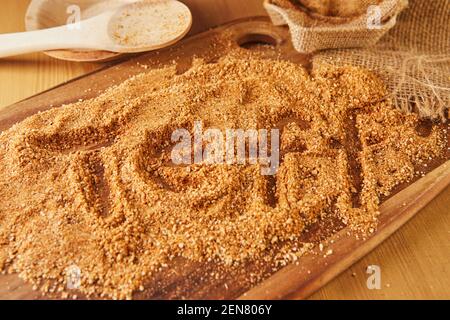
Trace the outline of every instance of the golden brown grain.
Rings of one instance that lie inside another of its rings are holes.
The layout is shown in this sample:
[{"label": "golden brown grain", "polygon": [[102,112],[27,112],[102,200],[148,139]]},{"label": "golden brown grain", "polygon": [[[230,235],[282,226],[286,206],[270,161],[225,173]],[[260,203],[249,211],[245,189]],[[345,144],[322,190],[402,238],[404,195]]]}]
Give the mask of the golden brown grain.
[{"label": "golden brown grain", "polygon": [[[167,266],[174,257],[180,256],[196,261],[216,261],[225,265],[236,265],[250,258],[263,257],[267,249],[283,243],[275,262],[279,266],[298,259],[310,245],[302,243],[301,236],[304,229],[328,214],[337,216],[353,229],[366,233],[376,227],[379,199],[399,183],[412,179],[415,174],[414,166],[439,156],[445,149],[445,133],[435,125],[426,136],[419,135],[415,129],[420,120],[417,116],[400,114],[386,99],[384,84],[370,72],[352,67],[338,68],[325,65],[316,65],[311,76],[300,66],[289,62],[265,59],[238,49],[213,64],[198,60],[186,73],[177,75],[175,66],[148,71],[108,90],[97,98],[60,107],[31,117],[0,134],[0,269],[15,272],[44,291],[65,292],[66,268],[75,264],[82,271],[81,292],[115,298],[130,298],[134,291],[141,290],[148,279],[163,266]],[[195,120],[201,120],[206,128],[280,128],[282,163],[275,179],[260,175],[259,165],[212,165],[196,164],[185,167],[170,166],[170,133],[177,128],[191,129]]]}]

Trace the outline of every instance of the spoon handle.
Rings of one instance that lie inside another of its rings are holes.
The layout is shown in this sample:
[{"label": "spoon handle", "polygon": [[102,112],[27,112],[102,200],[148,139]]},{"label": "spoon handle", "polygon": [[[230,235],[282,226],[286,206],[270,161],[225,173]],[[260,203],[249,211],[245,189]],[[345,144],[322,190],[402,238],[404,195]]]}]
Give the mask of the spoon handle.
[{"label": "spoon handle", "polygon": [[90,49],[96,44],[92,44],[92,41],[87,41],[90,36],[86,36],[86,32],[83,32],[75,28],[70,30],[68,26],[59,27],[36,31],[6,34],[0,34],[0,58],[16,55],[42,51],[62,49]]}]

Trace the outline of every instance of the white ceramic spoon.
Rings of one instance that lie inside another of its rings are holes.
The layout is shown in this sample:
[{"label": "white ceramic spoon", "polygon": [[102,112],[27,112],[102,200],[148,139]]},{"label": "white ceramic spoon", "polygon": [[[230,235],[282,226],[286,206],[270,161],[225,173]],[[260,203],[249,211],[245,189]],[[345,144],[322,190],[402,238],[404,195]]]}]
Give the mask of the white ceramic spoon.
[{"label": "white ceramic spoon", "polygon": [[34,52],[62,49],[79,49],[102,50],[124,53],[131,53],[149,51],[168,46],[176,42],[186,35],[192,24],[192,16],[188,7],[179,1],[173,0],[150,0],[127,4],[74,24],[36,31],[0,35],[0,57],[4,57]]}]

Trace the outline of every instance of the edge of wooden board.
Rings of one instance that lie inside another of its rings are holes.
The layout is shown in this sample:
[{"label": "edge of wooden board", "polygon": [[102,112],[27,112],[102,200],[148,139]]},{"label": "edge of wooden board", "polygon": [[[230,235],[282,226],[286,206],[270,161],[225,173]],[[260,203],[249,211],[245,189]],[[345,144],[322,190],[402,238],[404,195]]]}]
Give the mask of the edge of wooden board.
[{"label": "edge of wooden board", "polygon": [[449,160],[413,184],[401,191],[381,205],[380,210],[379,224],[375,233],[366,239],[358,239],[346,228],[330,238],[334,242],[326,248],[333,250],[333,254],[325,257],[318,250],[301,258],[299,265],[291,264],[280,270],[269,278],[239,297],[242,300],[291,299],[305,299],[347,269],[374,249],[413,217],[450,184],[450,160]]}]

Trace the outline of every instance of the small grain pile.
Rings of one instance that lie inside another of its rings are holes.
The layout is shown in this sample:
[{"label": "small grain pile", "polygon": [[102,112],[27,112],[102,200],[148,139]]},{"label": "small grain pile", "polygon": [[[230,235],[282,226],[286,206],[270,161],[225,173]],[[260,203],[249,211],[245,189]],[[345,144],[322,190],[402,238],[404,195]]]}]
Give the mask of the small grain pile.
[{"label": "small grain pile", "polygon": [[344,1],[340,0],[274,0],[273,2],[281,5],[284,7],[289,7],[288,1],[294,5],[304,8],[311,12],[319,14],[324,16],[343,17],[354,17],[358,16],[367,12],[367,8],[372,5],[378,5],[382,0],[348,0]]},{"label": "small grain pile", "polygon": [[109,27],[113,39],[116,43],[125,47],[134,47],[158,45],[170,42],[186,33],[191,23],[190,16],[187,15],[184,7],[180,6],[176,2],[164,0],[154,0],[150,2],[139,2],[128,5],[117,14],[112,21]]},{"label": "small grain pile", "polygon": [[[65,269],[76,264],[81,271],[81,291],[88,295],[128,299],[162,266],[179,256],[195,261],[215,261],[223,265],[238,265],[250,258],[262,257],[268,249],[278,243],[285,243],[285,248],[299,248],[301,233],[311,224],[330,215],[336,216],[347,225],[363,233],[373,232],[376,227],[380,197],[388,194],[396,185],[414,178],[416,166],[442,155],[446,148],[446,130],[434,125],[423,135],[415,130],[421,121],[415,114],[402,114],[387,101],[385,86],[374,74],[358,68],[315,65],[311,75],[299,65],[280,60],[264,59],[240,48],[211,63],[197,59],[185,73],[177,74],[176,65],[150,71],[132,78],[93,99],[60,107],[30,117],[0,135],[0,269],[20,276],[46,292],[65,292],[66,286]],[[170,165],[171,132],[179,128],[191,129],[196,120],[201,120],[205,128],[281,128],[281,165],[275,178],[261,175],[259,165],[195,164],[186,167]]]}]

